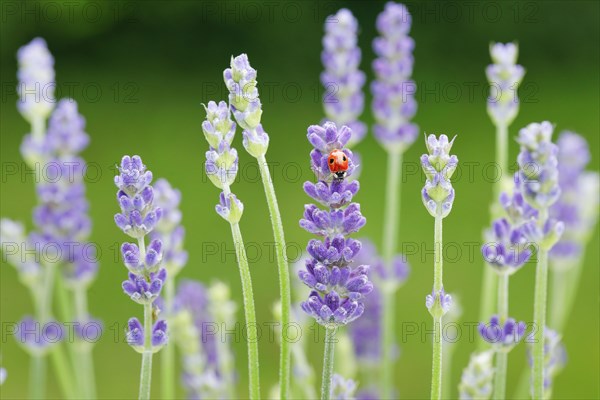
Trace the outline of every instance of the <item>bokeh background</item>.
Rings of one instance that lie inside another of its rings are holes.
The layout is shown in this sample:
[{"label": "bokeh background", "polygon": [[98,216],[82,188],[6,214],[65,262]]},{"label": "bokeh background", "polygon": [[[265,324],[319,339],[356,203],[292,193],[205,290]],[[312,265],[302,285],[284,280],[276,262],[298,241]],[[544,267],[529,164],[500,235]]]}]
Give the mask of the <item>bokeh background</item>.
[{"label": "bokeh background", "polygon": [[[321,43],[325,17],[346,6],[359,18],[363,67],[370,81],[375,18],[385,3],[376,1],[294,1],[288,2],[202,1],[76,2],[3,1],[1,7],[1,164],[20,163],[19,144],[29,128],[16,109],[16,50],[36,36],[44,36],[55,58],[59,96],[77,99],[93,142],[82,156],[99,167],[102,175],[87,184],[94,227],[91,239],[102,249],[100,274],[90,293],[91,313],[105,322],[106,333],[94,349],[99,395],[104,398],[131,398],[137,395],[140,357],[125,344],[114,340],[115,331],[123,339],[123,323],[142,309],[123,295],[120,285],[127,273],[114,252],[126,237],[114,226],[115,201],[114,166],[124,154],[139,154],[157,177],[166,177],[183,192],[182,207],[190,259],[181,276],[209,282],[218,278],[230,284],[234,298],[241,302],[241,288],[228,225],[213,211],[219,194],[203,173],[204,153],[207,147],[199,126],[205,115],[201,103],[227,98],[221,75],[231,56],[246,52],[257,71],[264,112],[263,125],[272,138],[267,158],[273,165],[273,176],[292,258],[310,237],[297,225],[307,199],[302,190],[302,182],[311,178],[305,129],[323,118],[319,80]],[[494,159],[494,130],[485,110],[487,86],[483,68],[490,63],[488,48],[490,41],[519,41],[519,61],[527,70],[521,91],[521,112],[509,130],[511,138],[527,123],[550,119],[558,131],[571,128],[588,138],[593,156],[590,169],[599,169],[599,2],[592,1],[407,2],[414,19],[411,34],[416,41],[414,78],[417,84],[419,109],[416,120],[423,132],[459,134],[454,149],[461,162],[475,165],[471,174],[465,169],[455,182],[457,196],[452,214],[445,220],[444,237],[462,251],[449,250],[444,279],[446,288],[459,297],[463,305],[463,322],[477,322],[483,264],[478,251],[469,251],[468,243],[478,242],[488,219],[488,207],[492,194],[492,182],[484,167]],[[597,231],[587,252],[579,294],[564,337],[569,356],[568,368],[555,380],[555,398],[599,398],[599,249]],[[394,379],[403,398],[426,398],[430,392],[431,343],[417,335],[401,338],[403,323],[432,324],[423,302],[432,282],[432,255],[423,251],[407,255],[413,272],[398,296],[398,341],[401,348]],[[241,177],[233,189],[246,206],[241,226],[245,239],[255,247],[251,265],[259,321],[272,321],[271,306],[278,296],[277,266],[267,250],[272,237],[264,195],[254,160],[240,150]],[[424,147],[420,139],[404,155],[408,166],[403,178],[399,249],[407,243],[416,243],[421,250],[432,250],[433,220],[423,208],[419,195],[423,179],[416,166]],[[370,134],[357,148],[363,156],[362,190],[357,198],[369,223],[361,233],[381,245],[386,166],[385,153]],[[2,169],[0,215],[31,223],[30,212],[35,203],[32,175],[8,174]],[[28,358],[13,340],[2,333],[2,364],[8,371],[8,380],[0,388],[3,399],[26,397]],[[18,281],[15,270],[1,262],[1,323],[17,321],[32,309],[27,291]],[[529,265],[511,279],[511,314],[522,320],[532,321],[534,265]],[[260,341],[262,391],[265,396],[277,379],[278,358],[276,342]],[[456,346],[452,376],[453,392],[475,343],[466,334]],[[509,394],[526,364],[524,345],[510,354]],[[247,373],[244,341],[235,343],[240,395],[245,396]],[[320,375],[322,344],[311,344],[309,357]],[[154,394],[159,394],[159,363],[155,364]],[[49,395],[60,396],[53,378],[49,376]],[[205,254],[209,242],[220,247],[218,254]],[[511,139],[510,156],[513,161],[519,148]],[[362,120],[371,125],[372,117],[368,106]],[[234,143],[241,149],[241,134]]]}]

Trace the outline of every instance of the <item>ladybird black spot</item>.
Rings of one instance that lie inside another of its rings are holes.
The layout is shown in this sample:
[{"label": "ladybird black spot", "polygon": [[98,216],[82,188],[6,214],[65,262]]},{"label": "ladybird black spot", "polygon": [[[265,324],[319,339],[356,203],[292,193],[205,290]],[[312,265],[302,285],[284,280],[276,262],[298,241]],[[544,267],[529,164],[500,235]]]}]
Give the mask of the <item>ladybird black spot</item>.
[{"label": "ladybird black spot", "polygon": [[332,158],[330,158],[329,161],[330,164],[333,164],[334,163],[334,159]]},{"label": "ladybird black spot", "polygon": [[347,159],[344,155],[343,157],[343,161],[347,161]]}]

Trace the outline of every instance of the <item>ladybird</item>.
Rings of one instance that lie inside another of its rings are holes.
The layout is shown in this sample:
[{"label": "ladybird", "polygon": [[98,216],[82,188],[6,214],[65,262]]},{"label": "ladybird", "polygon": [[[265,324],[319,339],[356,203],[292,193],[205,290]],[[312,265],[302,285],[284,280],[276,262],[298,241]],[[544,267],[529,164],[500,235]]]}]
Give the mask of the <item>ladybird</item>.
[{"label": "ladybird", "polygon": [[335,149],[329,153],[328,160],[328,164],[330,172],[338,179],[343,179],[346,175],[348,168],[349,162],[347,157],[345,153],[339,149]]}]

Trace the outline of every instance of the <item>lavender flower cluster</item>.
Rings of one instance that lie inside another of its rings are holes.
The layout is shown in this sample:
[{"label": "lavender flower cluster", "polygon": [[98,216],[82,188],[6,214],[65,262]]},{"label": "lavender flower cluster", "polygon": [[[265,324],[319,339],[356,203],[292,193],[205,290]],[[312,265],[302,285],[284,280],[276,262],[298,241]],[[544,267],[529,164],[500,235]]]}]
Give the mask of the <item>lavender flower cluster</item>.
[{"label": "lavender flower cluster", "polygon": [[361,51],[357,44],[358,40],[358,21],[348,9],[340,9],[336,14],[328,17],[325,24],[325,35],[323,39],[323,49],[321,57],[325,70],[321,75],[321,82],[325,89],[323,104],[327,119],[333,122],[338,126],[348,126],[353,133],[348,143],[348,147],[355,145],[363,139],[367,132],[366,124],[358,120],[364,109],[364,94],[362,90],[366,80],[364,72],[359,69],[361,58]]},{"label": "lavender flower cluster", "polygon": [[490,116],[496,126],[509,126],[512,122],[518,113],[519,107],[519,100],[517,94],[517,89],[525,74],[525,70],[522,66],[517,64],[518,48],[517,44],[513,43],[492,43],[490,46],[490,52],[493,63],[487,67],[486,72],[487,78],[490,84],[491,92],[487,102],[487,109]]},{"label": "lavender flower cluster", "polygon": [[360,211],[360,204],[351,202],[359,187],[358,181],[347,182],[343,179],[333,178],[328,166],[329,153],[335,149],[343,152],[349,163],[347,176],[351,176],[354,166],[352,162],[352,152],[345,148],[353,133],[345,126],[338,128],[333,122],[326,122],[322,126],[314,125],[309,127],[307,137],[314,148],[311,152],[311,166],[317,178],[317,183],[305,182],[304,189],[308,195],[328,209],[324,210],[313,204],[305,205],[304,218],[300,220],[300,226],[310,233],[323,237],[323,240],[311,240],[306,248],[311,258],[306,262],[306,269],[299,272],[300,279],[312,290],[307,301],[302,303],[303,310],[323,325],[345,325],[361,316],[364,311],[363,297],[374,289],[368,278],[369,266],[364,264],[353,268],[350,264],[361,248],[361,244],[358,240],[347,237],[364,226],[366,222]]},{"label": "lavender flower cluster", "polygon": [[377,79],[371,84],[371,91],[373,95],[372,109],[374,117],[377,122],[373,129],[375,137],[384,148],[403,151],[415,141],[418,135],[418,126],[410,122],[417,110],[417,105],[414,95],[416,91],[416,85],[410,78],[413,70],[414,58],[412,53],[415,45],[414,41],[408,34],[411,28],[412,18],[405,5],[392,2],[387,2],[384,11],[377,17],[376,26],[381,36],[373,40],[373,49],[378,57],[373,63],[373,69]]},{"label": "lavender flower cluster", "polygon": [[[152,232],[162,216],[162,210],[154,205],[154,189],[150,184],[153,177],[152,173],[146,167],[139,156],[124,156],[118,169],[119,173],[114,180],[117,187],[117,199],[122,212],[115,215],[115,223],[124,233],[138,241],[138,243],[123,243],[121,250],[124,263],[128,270],[128,280],[124,281],[122,285],[123,290],[134,302],[144,305],[152,305],[160,295],[163,284],[167,278],[167,270],[159,266],[162,260],[162,242],[158,239],[153,239],[146,249],[145,236]],[[128,325],[127,342],[137,351],[142,353],[147,345],[142,324],[136,317],[129,319]],[[163,320],[158,320],[153,324],[151,339],[153,353],[158,351],[167,343],[167,323]]]}]

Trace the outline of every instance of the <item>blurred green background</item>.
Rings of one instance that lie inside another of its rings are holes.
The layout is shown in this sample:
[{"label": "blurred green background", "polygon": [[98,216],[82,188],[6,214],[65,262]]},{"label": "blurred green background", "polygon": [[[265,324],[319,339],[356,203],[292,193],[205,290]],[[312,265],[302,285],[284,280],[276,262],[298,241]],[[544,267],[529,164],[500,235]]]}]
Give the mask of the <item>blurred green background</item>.
[{"label": "blurred green background", "polygon": [[[114,225],[115,202],[114,167],[123,154],[139,154],[157,177],[165,177],[183,192],[182,208],[190,260],[181,275],[209,282],[218,278],[230,284],[234,298],[241,302],[241,288],[228,225],[213,211],[219,195],[203,174],[204,151],[208,148],[199,128],[205,114],[200,103],[227,98],[221,76],[231,56],[246,52],[258,73],[264,125],[272,140],[267,158],[271,164],[291,257],[311,237],[297,226],[307,197],[302,190],[302,181],[312,178],[308,164],[307,126],[323,119],[319,85],[321,41],[324,18],[341,7],[349,7],[361,25],[362,66],[371,81],[372,41],[376,34],[373,22],[385,3],[372,1],[335,2],[306,0],[281,3],[251,1],[36,2],[2,1],[0,52],[2,91],[0,127],[2,165],[21,161],[18,145],[29,128],[15,108],[16,50],[36,36],[44,36],[55,58],[59,96],[76,98],[92,141],[84,156],[88,162],[101,166],[101,177],[87,185],[94,227],[91,239],[102,249],[100,274],[90,293],[91,313],[104,321],[107,332],[94,349],[99,395],[104,398],[131,398],[137,396],[140,356],[112,338],[117,324],[122,339],[122,326],[130,316],[141,316],[141,307],[128,300],[119,287],[127,272],[114,254],[119,243],[128,239]],[[477,322],[483,263],[477,250],[470,257],[467,242],[478,242],[488,218],[493,183],[485,177],[485,164],[494,161],[494,129],[485,111],[486,83],[484,68],[490,63],[488,48],[490,41],[519,41],[519,61],[527,70],[521,91],[521,112],[509,130],[512,137],[529,122],[548,120],[556,124],[556,130],[573,129],[588,138],[593,156],[590,169],[599,170],[599,3],[594,1],[504,2],[411,2],[407,4],[414,18],[411,34],[416,41],[414,78],[418,86],[419,111],[415,119],[423,132],[459,134],[454,150],[462,163],[475,163],[471,176],[465,169],[455,183],[457,196],[453,211],[444,225],[444,238],[463,252],[447,251],[452,260],[446,262],[445,288],[460,297],[464,310],[463,321]],[[555,398],[599,398],[599,249],[597,231],[588,249],[581,287],[564,338],[569,356],[568,368],[555,380]],[[430,391],[431,343],[417,335],[401,340],[402,323],[431,324],[423,299],[431,289],[433,257],[424,252],[407,256],[413,272],[398,296],[398,338],[401,350],[394,377],[402,398],[426,398]],[[259,321],[272,321],[271,306],[278,296],[277,266],[267,250],[272,237],[264,195],[252,157],[240,150],[241,178],[232,189],[246,205],[241,230],[255,250],[250,259]],[[433,221],[422,206],[419,195],[423,180],[416,163],[424,148],[420,140],[404,155],[411,172],[404,173],[399,248],[409,242],[432,250]],[[386,158],[371,134],[356,148],[363,156],[362,189],[357,198],[368,221],[361,234],[381,243]],[[1,186],[1,215],[31,223],[30,212],[35,203],[32,178],[6,174],[3,167]],[[26,397],[28,360],[24,352],[2,332],[2,364],[8,371],[8,379],[0,389],[3,399]],[[28,293],[18,281],[14,268],[2,264],[1,272],[1,321],[13,323],[32,310]],[[511,279],[511,316],[531,322],[535,266],[529,265]],[[266,396],[277,379],[278,358],[276,342],[260,341],[262,392]],[[452,379],[453,392],[475,343],[466,336],[456,346]],[[510,394],[526,364],[524,345],[511,352],[508,382]],[[245,346],[241,338],[235,345],[240,395],[245,396],[247,384]],[[321,345],[312,344],[309,353],[318,375],[321,371]],[[208,254],[202,250],[211,242],[230,253]],[[155,364],[154,395],[159,396],[159,361]],[[51,375],[48,390],[52,397],[61,395]],[[511,140],[510,157],[514,161],[518,148]],[[368,106],[362,120],[373,123]],[[239,133],[234,144],[241,150]]]}]

